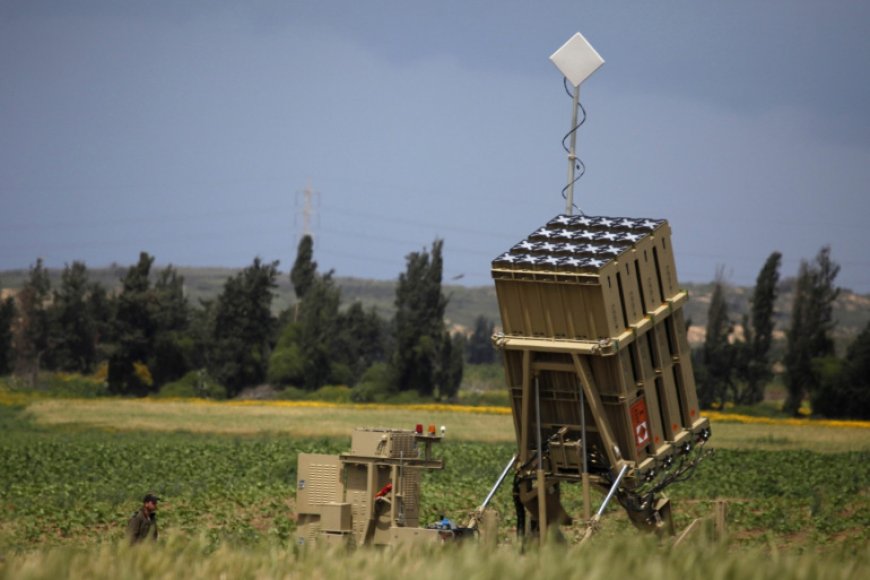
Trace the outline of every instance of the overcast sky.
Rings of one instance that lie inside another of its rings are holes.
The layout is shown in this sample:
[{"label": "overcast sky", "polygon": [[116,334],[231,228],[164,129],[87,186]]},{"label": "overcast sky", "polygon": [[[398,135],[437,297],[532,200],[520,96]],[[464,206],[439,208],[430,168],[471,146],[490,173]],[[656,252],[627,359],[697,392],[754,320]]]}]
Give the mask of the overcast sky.
[{"label": "overcast sky", "polygon": [[473,286],[490,284],[490,260],[565,209],[560,194],[568,170],[560,139],[569,128],[571,103],[548,56],[579,30],[607,61],[583,86],[582,101],[589,114],[577,143],[588,172],[577,185],[576,202],[587,215],[667,218],[671,223],[680,280],[709,282],[721,264],[730,283],[750,286],[771,251],[784,253],[783,276],[794,276],[801,258],[811,258],[826,243],[841,266],[840,285],[870,293],[870,194],[870,3],[846,0],[593,2],[459,1],[92,1],[0,0],[0,269],[27,268],[40,256],[53,268],[81,259],[91,267],[133,263],[144,249],[160,264],[246,266],[257,256],[290,269],[302,231],[305,187],[316,191],[311,225],[318,264],[343,276],[395,279],[404,268],[404,255],[445,238],[445,276]]}]

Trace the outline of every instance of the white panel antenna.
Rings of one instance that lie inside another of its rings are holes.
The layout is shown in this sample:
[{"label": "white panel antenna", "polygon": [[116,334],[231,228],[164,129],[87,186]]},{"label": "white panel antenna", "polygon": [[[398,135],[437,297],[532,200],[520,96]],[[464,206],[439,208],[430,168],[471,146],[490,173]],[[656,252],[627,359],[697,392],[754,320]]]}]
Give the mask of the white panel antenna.
[{"label": "white panel antenna", "polygon": [[578,32],[549,57],[550,59],[574,87],[577,87],[606,62],[579,32]]},{"label": "white panel antenna", "polygon": [[574,184],[579,177],[575,178],[575,170],[583,166],[576,154],[576,135],[579,128],[578,119],[578,111],[580,107],[579,93],[580,85],[599,68],[603,65],[605,61],[583,36],[578,32],[549,57],[549,58],[574,88],[573,96],[572,119],[570,134],[570,147],[566,147],[568,154],[569,165],[568,174],[568,183],[563,191],[566,201],[566,215],[573,215],[573,200]]}]

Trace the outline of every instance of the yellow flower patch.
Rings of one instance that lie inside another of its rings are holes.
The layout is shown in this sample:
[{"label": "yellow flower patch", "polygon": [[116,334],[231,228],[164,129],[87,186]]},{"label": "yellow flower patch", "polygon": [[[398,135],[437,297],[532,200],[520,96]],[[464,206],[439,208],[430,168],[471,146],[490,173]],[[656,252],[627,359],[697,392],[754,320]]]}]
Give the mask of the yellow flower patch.
[{"label": "yellow flower patch", "polygon": [[[256,400],[218,401],[194,398],[149,398],[127,401],[144,404],[164,404],[168,402],[177,402],[196,405],[206,405],[252,407],[331,409],[346,409],[359,410],[440,412],[497,415],[511,415],[510,407],[454,405],[439,403],[409,404],[388,404],[368,403],[362,404],[315,401],[260,401]],[[760,417],[710,410],[702,414],[713,422],[790,426],[799,427],[822,427],[870,429],[870,421],[799,418],[780,418]],[[14,392],[0,387],[0,406],[24,405],[42,398],[38,393],[30,393]]]},{"label": "yellow flower patch", "polygon": [[710,419],[711,422],[727,422],[749,424],[783,425],[800,427],[805,426],[837,427],[846,428],[865,428],[870,429],[870,421],[840,420],[797,418],[780,418],[760,417],[711,411],[707,411],[703,415]]}]

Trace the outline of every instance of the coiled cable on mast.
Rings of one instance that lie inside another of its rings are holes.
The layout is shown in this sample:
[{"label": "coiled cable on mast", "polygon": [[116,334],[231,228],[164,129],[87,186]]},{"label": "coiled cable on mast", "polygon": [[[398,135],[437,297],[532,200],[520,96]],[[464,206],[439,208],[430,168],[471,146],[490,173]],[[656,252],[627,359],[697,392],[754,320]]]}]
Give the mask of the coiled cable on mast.
[{"label": "coiled cable on mast", "polygon": [[[574,179],[561,189],[561,195],[563,199],[567,200],[567,192],[585,173],[585,165],[580,158],[575,155],[571,158],[571,152],[570,148],[567,144],[568,139],[584,124],[587,115],[585,109],[578,99],[578,109],[581,115],[576,125],[571,128],[565,135],[562,140],[562,146],[575,166],[576,173]],[[563,77],[563,85],[568,96],[573,100],[574,96],[569,88],[567,77]],[[572,206],[581,215],[586,215],[577,205],[572,202]]]}]

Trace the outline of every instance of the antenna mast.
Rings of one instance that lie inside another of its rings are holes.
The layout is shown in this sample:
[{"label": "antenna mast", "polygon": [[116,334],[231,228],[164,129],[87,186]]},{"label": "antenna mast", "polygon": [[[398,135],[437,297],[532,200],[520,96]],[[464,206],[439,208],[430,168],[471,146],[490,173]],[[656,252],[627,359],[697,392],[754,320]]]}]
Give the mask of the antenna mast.
[{"label": "antenna mast", "polygon": [[574,87],[573,95],[572,118],[570,137],[570,147],[568,151],[568,183],[563,191],[566,199],[566,215],[573,215],[573,204],[574,184],[579,177],[575,178],[575,170],[578,165],[578,159],[576,153],[576,141],[578,126],[578,111],[580,107],[579,93],[580,85],[585,80],[603,64],[604,60],[579,32],[573,36],[561,47],[551,55],[550,59],[563,75],[568,82]]}]

